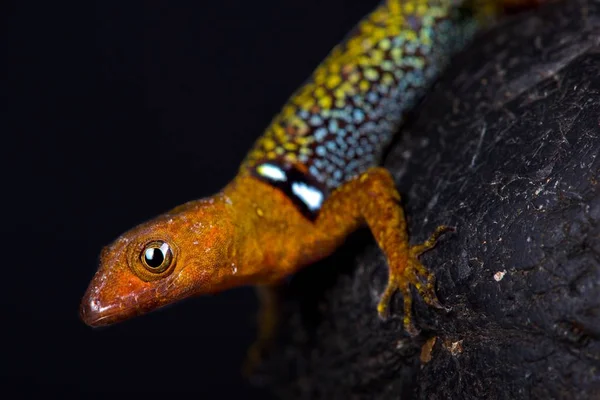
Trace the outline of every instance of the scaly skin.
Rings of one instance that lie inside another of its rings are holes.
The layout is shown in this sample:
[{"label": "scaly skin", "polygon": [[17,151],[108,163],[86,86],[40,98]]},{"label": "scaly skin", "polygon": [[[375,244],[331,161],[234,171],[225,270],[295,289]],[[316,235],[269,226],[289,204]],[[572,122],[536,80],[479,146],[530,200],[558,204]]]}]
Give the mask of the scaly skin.
[{"label": "scaly skin", "polygon": [[[404,215],[392,177],[385,169],[377,167],[382,152],[401,123],[404,114],[421,98],[454,51],[463,47],[479,25],[497,13],[498,2],[481,0],[387,0],[361,21],[345,42],[335,48],[303,87],[294,94],[250,152],[235,179],[220,192],[209,198],[190,202],[125,233],[102,252],[99,268],[82,300],[81,317],[89,326],[105,325],[127,319],[190,296],[216,292],[242,285],[271,286],[305,266],[331,254],[351,232],[366,223],[389,261],[389,282],[377,307],[380,316],[387,317],[390,298],[398,289],[404,297],[404,327],[411,335],[417,333],[411,318],[411,284],[427,303],[440,308],[434,289],[434,277],[417,259],[418,255],[434,246],[438,236],[448,228],[441,226],[424,245],[409,246]],[[259,348],[272,334],[275,319],[268,313],[263,313],[264,324],[259,345],[251,350],[251,359],[256,359]],[[537,0],[519,0],[519,4],[532,4]]]},{"label": "scaly skin", "polygon": [[247,169],[270,160],[295,166],[315,179],[324,189],[331,190],[379,163],[381,154],[396,132],[404,116],[424,94],[440,70],[444,68],[453,52],[461,48],[473,34],[479,22],[494,14],[494,1],[478,1],[474,10],[478,18],[460,19],[465,12],[452,5],[460,2],[449,0],[385,1],[361,22],[343,43],[335,47],[326,59],[316,70],[309,81],[295,93],[260,138],[241,167],[241,174]]}]

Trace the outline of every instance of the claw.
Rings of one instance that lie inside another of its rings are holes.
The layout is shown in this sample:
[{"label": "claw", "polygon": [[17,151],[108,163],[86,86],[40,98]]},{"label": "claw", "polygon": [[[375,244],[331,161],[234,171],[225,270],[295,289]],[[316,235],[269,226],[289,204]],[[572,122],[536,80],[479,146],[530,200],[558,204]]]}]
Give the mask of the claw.
[{"label": "claw", "polygon": [[435,276],[418,260],[418,256],[434,247],[440,236],[447,232],[456,230],[452,227],[442,225],[437,228],[428,240],[421,244],[412,246],[408,249],[408,258],[404,268],[394,268],[390,267],[390,275],[387,286],[383,294],[377,307],[378,313],[381,318],[385,320],[389,314],[389,304],[393,295],[398,291],[402,292],[404,303],[404,315],[403,320],[404,328],[410,336],[414,336],[418,335],[420,331],[415,327],[412,321],[412,295],[410,289],[410,285],[414,285],[420,295],[427,304],[432,307],[449,311],[449,308],[442,305],[435,294]]}]

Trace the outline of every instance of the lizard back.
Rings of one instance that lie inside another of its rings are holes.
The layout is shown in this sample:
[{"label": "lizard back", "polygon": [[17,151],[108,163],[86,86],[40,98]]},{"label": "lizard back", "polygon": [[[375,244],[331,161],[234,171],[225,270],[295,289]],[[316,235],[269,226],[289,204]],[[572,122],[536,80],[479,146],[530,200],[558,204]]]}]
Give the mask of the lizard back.
[{"label": "lizard back", "polygon": [[[385,0],[360,22],[340,45],[336,46],[303,86],[292,96],[255,144],[241,167],[241,173],[249,171],[262,179],[282,188],[307,211],[316,211],[331,191],[355,176],[380,163],[382,154],[403,121],[405,115],[424,95],[455,51],[463,47],[474,34],[483,19],[495,14],[495,1],[475,1],[439,0]],[[301,187],[291,187],[300,182]]]}]

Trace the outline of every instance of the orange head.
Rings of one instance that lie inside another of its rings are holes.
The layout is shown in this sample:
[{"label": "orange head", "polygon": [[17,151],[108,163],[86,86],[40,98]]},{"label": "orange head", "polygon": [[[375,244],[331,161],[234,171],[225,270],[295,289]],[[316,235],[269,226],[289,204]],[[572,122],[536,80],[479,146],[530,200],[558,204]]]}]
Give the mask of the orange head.
[{"label": "orange head", "polygon": [[235,236],[232,208],[228,198],[221,194],[210,198],[188,203],[137,227],[125,233],[102,251],[99,268],[86,291],[80,307],[80,314],[83,321],[90,326],[106,325],[136,316],[189,296],[217,291],[235,285],[236,271]]}]

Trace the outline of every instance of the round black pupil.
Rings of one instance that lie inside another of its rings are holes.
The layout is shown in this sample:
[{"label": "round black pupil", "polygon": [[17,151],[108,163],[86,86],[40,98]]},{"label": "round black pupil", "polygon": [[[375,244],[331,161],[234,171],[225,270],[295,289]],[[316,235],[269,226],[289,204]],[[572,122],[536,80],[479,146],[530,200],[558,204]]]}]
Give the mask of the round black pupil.
[{"label": "round black pupil", "polygon": [[148,266],[152,268],[157,268],[161,266],[164,261],[165,258],[163,252],[158,248],[151,248],[145,251],[145,260]]}]

